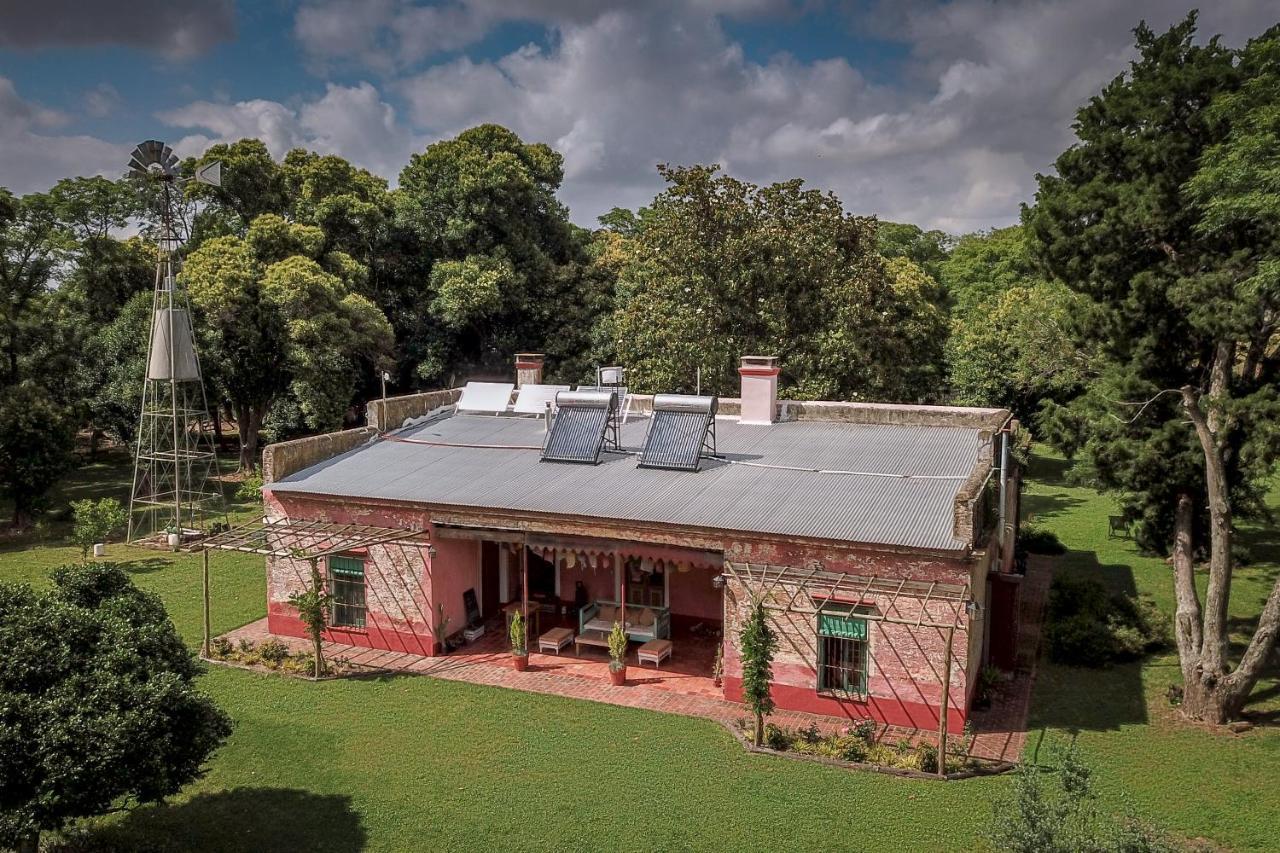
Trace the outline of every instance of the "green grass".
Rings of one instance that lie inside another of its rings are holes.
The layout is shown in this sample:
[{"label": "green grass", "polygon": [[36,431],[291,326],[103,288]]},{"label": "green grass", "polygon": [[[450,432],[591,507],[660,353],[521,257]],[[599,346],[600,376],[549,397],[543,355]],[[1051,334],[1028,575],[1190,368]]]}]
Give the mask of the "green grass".
[{"label": "green grass", "polygon": [[[120,847],[203,851],[489,849],[968,849],[981,844],[994,796],[1008,789],[1007,776],[938,785],[747,754],[722,728],[706,721],[417,677],[313,683],[213,667],[201,683],[236,720],[236,732],[210,763],[208,775],[170,803],[111,816],[90,824],[97,839]],[[1044,665],[1035,701],[1030,757],[1048,758],[1046,746],[1076,733],[1100,781],[1103,804],[1113,812],[1129,808],[1181,834],[1247,850],[1275,846],[1270,824],[1279,810],[1280,729],[1270,728],[1235,737],[1204,732],[1175,721],[1162,695],[1177,668],[1163,659],[1100,672]],[[1097,573],[1169,601],[1167,569],[1161,561],[1137,556],[1128,543],[1104,539],[1109,501],[1060,482],[1060,465],[1043,458],[1034,471],[1027,506],[1073,550],[1063,559],[1068,571]],[[138,584],[162,595],[179,630],[194,645],[200,634],[199,558],[112,545],[110,555],[131,570]],[[213,558],[214,627],[221,631],[262,616],[265,607],[263,562],[251,556],[223,554]],[[72,548],[38,544],[0,549],[0,579],[44,583],[51,568],[79,556]],[[1242,619],[1257,613],[1257,599],[1275,562],[1244,570],[1233,602]],[[112,477],[120,466],[77,470],[64,493],[99,488],[77,477]],[[1276,708],[1274,678],[1262,688],[1261,710]]]}]

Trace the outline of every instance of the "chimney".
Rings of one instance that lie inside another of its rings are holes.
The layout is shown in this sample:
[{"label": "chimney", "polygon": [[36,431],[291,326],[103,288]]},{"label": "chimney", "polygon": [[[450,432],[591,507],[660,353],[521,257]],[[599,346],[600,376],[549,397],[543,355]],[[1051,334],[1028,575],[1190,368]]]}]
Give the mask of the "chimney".
[{"label": "chimney", "polygon": [[520,388],[527,384],[533,385],[542,384],[543,380],[543,368],[545,355],[540,353],[517,353],[515,357],[516,363],[516,387]]},{"label": "chimney", "polygon": [[739,371],[741,379],[741,399],[740,424],[772,424],[776,418],[777,395],[777,383],[780,370],[778,366],[778,358],[774,356],[742,356]]}]

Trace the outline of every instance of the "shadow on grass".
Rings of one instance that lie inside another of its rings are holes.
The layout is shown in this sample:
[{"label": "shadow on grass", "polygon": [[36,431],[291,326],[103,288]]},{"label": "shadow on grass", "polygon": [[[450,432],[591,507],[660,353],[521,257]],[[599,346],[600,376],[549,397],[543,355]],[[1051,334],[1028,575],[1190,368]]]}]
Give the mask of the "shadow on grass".
[{"label": "shadow on grass", "polygon": [[1024,519],[1033,524],[1068,513],[1084,502],[1081,498],[1068,496],[1065,492],[1047,495],[1039,494],[1025,494],[1022,498],[1022,514]]},{"label": "shadow on grass", "polygon": [[337,853],[355,853],[366,848],[367,833],[348,795],[323,795],[296,789],[264,787],[240,787],[226,791],[200,794],[185,803],[139,807],[120,822],[91,833],[92,849],[180,851],[196,850],[229,853],[257,853],[280,850],[322,850]]},{"label": "shadow on grass", "polygon": [[[1050,662],[1048,658],[1051,615],[1046,613],[1043,653],[1028,730],[1032,735],[1039,729],[1054,728],[1074,733],[1082,731],[1114,731],[1123,726],[1149,722],[1142,673],[1143,662],[1122,663],[1105,668],[1085,668]],[[1110,590],[1132,596],[1138,594],[1131,566],[1118,564],[1101,565],[1093,551],[1072,550],[1060,561],[1055,575],[1099,580]]]}]

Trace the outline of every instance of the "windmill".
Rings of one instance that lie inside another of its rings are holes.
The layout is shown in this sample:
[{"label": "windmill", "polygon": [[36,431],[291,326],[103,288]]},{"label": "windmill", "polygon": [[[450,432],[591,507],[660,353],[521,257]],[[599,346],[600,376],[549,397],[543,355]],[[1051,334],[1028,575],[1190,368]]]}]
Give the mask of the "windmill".
[{"label": "windmill", "polygon": [[215,521],[225,521],[225,503],[216,477],[217,463],[214,443],[204,424],[209,414],[195,342],[188,297],[177,280],[177,250],[183,240],[176,227],[175,206],[181,199],[181,186],[189,180],[220,186],[220,163],[212,163],[198,170],[190,180],[179,175],[179,160],[165,143],[150,139],[135,147],[129,163],[130,174],[155,198],[159,215],[158,248],[152,314],[130,502],[128,541],[158,538],[164,532],[172,545],[207,531]]}]

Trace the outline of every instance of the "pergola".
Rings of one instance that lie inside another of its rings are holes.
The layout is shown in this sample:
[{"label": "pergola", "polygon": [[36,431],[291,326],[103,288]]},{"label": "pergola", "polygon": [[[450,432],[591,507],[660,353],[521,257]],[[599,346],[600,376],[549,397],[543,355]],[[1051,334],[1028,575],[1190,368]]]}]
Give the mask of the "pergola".
[{"label": "pergola", "polygon": [[318,576],[317,562],[325,557],[371,546],[392,545],[426,547],[430,545],[429,535],[425,531],[382,527],[364,524],[263,518],[233,528],[200,541],[198,546],[202,552],[203,612],[203,633],[202,654],[209,657],[211,637],[209,563],[209,552],[215,550],[258,554],[263,556],[306,560],[310,564],[313,580]]},{"label": "pergola", "polygon": [[[724,573],[740,583],[768,611],[781,614],[817,615],[829,604],[865,600],[870,597],[887,600],[880,609],[857,615],[864,620],[945,631],[946,642],[941,680],[942,688],[938,738],[938,774],[944,777],[948,726],[950,676],[954,631],[966,624],[966,618],[980,618],[980,608],[972,598],[970,585],[858,575],[827,571],[816,565],[802,568],[725,560]],[[902,614],[897,604],[903,599],[919,602],[919,612],[914,618]],[[946,616],[930,616],[929,604],[938,604]]]}]

